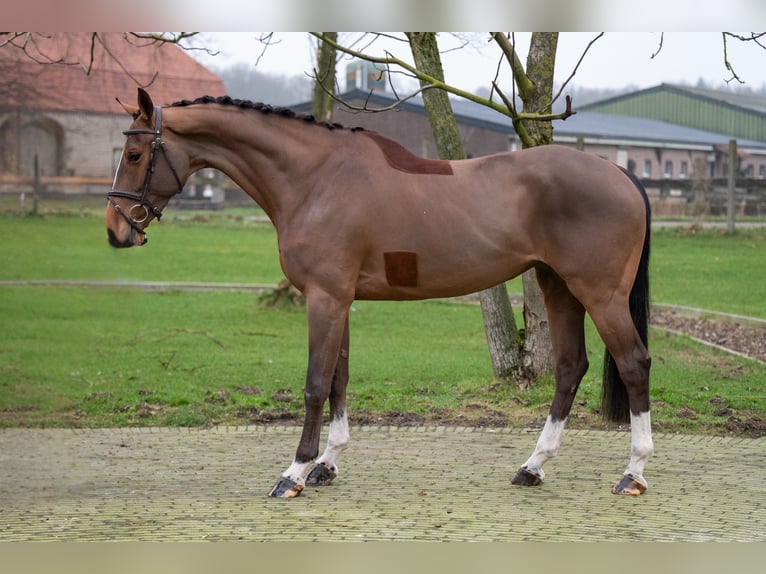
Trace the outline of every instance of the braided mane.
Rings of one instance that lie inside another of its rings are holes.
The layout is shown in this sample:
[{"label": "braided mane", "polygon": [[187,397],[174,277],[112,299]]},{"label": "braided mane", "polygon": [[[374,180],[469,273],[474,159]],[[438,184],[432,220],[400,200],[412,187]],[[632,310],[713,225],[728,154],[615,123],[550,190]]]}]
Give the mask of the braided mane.
[{"label": "braided mane", "polygon": [[215,97],[206,95],[192,100],[181,100],[170,104],[170,107],[181,107],[199,104],[216,104],[233,106],[243,109],[250,109],[258,111],[265,114],[275,114],[287,118],[294,118],[325,127],[331,130],[340,129],[349,129],[352,131],[364,131],[362,127],[346,128],[338,123],[320,122],[311,114],[298,113],[291,109],[286,107],[275,107],[268,104],[224,96]]}]

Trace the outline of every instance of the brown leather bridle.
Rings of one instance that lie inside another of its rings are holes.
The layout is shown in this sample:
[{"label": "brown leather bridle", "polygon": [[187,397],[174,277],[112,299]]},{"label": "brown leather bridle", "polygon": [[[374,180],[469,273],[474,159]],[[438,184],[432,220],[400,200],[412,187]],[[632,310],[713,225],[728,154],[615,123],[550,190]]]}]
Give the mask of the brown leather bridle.
[{"label": "brown leather bridle", "polygon": [[[162,152],[169,168],[175,179],[178,187],[176,194],[182,191],[183,185],[177,172],[173,166],[168,155],[161,137],[162,117],[162,110],[160,106],[154,106],[155,129],[141,128],[128,129],[122,133],[127,136],[137,134],[146,134],[155,136],[151,144],[149,162],[145,175],[142,189],[140,193],[115,189],[113,184],[112,188],[107,195],[108,200],[115,210],[130,226],[133,230],[144,233],[140,225],[148,220],[150,212],[157,220],[161,219],[162,211],[147,198],[150,192],[151,182],[157,163],[158,150]],[[115,197],[131,199],[136,202],[126,213],[118,203],[114,201]]]}]

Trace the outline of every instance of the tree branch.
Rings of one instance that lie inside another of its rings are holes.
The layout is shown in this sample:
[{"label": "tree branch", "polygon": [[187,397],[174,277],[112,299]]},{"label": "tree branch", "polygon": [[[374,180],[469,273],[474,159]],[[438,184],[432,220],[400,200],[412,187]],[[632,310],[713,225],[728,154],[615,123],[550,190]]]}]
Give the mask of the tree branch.
[{"label": "tree branch", "polygon": [[[130,32],[130,35],[137,38],[148,39],[158,42],[179,44],[184,40],[197,36],[200,32],[187,32],[165,33],[142,33]],[[168,33],[171,36],[167,36]]]},{"label": "tree branch", "polygon": [[491,32],[490,34],[493,40],[498,44],[506,58],[511,68],[514,81],[519,88],[520,96],[524,99],[527,93],[534,90],[534,85],[529,78],[515,50],[514,44],[510,41],[506,34],[498,32]]},{"label": "tree branch", "polygon": [[138,85],[144,88],[151,86],[151,85],[158,76],[159,72],[155,72],[151,79],[148,83],[143,84],[135,77],[131,74],[123,64],[118,57],[115,56],[103,40],[98,33],[93,33],[93,36],[91,46],[91,61],[85,73],[90,74],[94,59],[94,47],[96,40],[101,45],[105,52],[123,71],[126,75]]},{"label": "tree branch", "polygon": [[71,62],[66,62],[61,58],[54,58],[50,56],[41,49],[37,42],[37,37],[46,38],[51,38],[43,33],[35,32],[9,32],[1,34],[10,36],[0,44],[0,47],[10,46],[21,51],[32,61],[39,64],[56,64],[75,65]]},{"label": "tree branch", "polygon": [[523,147],[534,147],[534,141],[529,134],[523,122],[517,119],[516,120],[517,114],[513,101],[508,99],[493,80],[493,89],[497,92],[501,99],[509,110],[512,110],[512,121],[515,131],[521,140]]},{"label": "tree branch", "polygon": [[[348,109],[357,112],[363,112],[376,113],[394,110],[403,103],[417,96],[426,90],[434,86],[427,85],[404,97],[396,97],[396,101],[391,105],[378,108],[373,108],[369,107],[368,103],[375,90],[369,90],[363,106],[357,106],[353,105],[339,97],[326,88],[324,84],[320,84],[322,90],[334,100]],[[317,75],[317,70],[314,68],[314,74]]]},{"label": "tree branch", "polygon": [[[97,46],[101,46],[106,54],[137,84],[147,88],[154,81],[156,74],[148,84],[142,84],[130,73],[119,59],[110,49],[99,32],[89,32],[89,42],[85,61],[50,56],[37,40],[51,38],[42,33],[30,32],[2,32],[0,36],[0,48],[11,46],[22,51],[32,61],[39,64],[57,64],[71,66],[80,66],[87,75],[91,74],[96,58]],[[209,54],[214,55],[218,52],[202,47],[192,47],[181,43],[198,35],[198,32],[156,33],[139,33],[131,32],[122,34],[123,40],[138,48],[164,43],[175,44],[185,50],[203,50]],[[149,41],[144,43],[137,43],[132,39]]]},{"label": "tree branch", "polygon": [[724,61],[725,68],[732,74],[732,77],[727,80],[725,80],[727,84],[735,79],[739,83],[744,83],[739,77],[733,68],[729,60],[728,56],[727,33],[723,32],[722,34]]},{"label": "tree branch", "polygon": [[274,32],[270,32],[268,33],[262,34],[258,37],[257,41],[261,43],[262,47],[260,54],[256,58],[255,66],[257,67],[269,47],[278,44],[282,41],[273,41]]},{"label": "tree branch", "polygon": [[[351,49],[331,40],[322,34],[311,32],[314,36],[335,46],[337,50],[357,58],[384,65],[388,67],[396,66],[406,71],[410,77],[418,79],[424,85],[416,92],[404,98],[398,98],[399,103],[410,99],[424,89],[437,88],[459,97],[490,108],[510,118],[514,121],[522,120],[545,121],[556,119],[565,119],[575,113],[570,109],[560,114],[545,114],[517,112],[514,107],[509,107],[452,86],[418,70],[417,68],[387,52],[385,56],[381,57],[372,56],[362,52]],[[390,109],[396,105],[385,109]]]},{"label": "tree branch", "polygon": [[[552,105],[559,98],[564,89],[574,77],[580,65],[591,48],[597,40],[604,36],[604,32],[601,32],[589,42],[571,73],[570,75],[562,85],[554,97],[551,103]],[[568,109],[571,104],[571,98],[567,97],[568,100],[567,105]]]},{"label": "tree branch", "polygon": [[732,74],[731,78],[725,80],[727,84],[734,80],[741,84],[746,83],[735,71],[728,57],[728,49],[727,38],[733,38],[742,42],[751,42],[763,49],[766,49],[766,45],[761,40],[766,34],[765,32],[757,33],[752,33],[748,36],[744,36],[739,34],[728,32],[722,32],[722,36],[725,68]]}]

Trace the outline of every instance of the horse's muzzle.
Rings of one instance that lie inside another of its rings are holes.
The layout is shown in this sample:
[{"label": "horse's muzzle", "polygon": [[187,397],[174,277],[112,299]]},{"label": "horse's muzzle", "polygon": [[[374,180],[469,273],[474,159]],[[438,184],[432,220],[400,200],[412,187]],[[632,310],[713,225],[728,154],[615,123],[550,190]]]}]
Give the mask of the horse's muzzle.
[{"label": "horse's muzzle", "polygon": [[121,241],[111,229],[107,228],[107,234],[109,243],[112,247],[119,248],[125,248],[139,245],[143,245],[147,243],[148,239],[145,233],[142,233],[142,239],[140,243],[136,243],[136,231],[132,227],[130,233],[126,239]]}]

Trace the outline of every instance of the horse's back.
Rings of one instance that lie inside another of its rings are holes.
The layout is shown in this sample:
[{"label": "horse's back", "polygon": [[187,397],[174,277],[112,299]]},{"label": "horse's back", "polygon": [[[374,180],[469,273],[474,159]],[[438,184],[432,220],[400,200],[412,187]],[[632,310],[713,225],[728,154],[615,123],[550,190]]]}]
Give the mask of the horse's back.
[{"label": "horse's back", "polygon": [[645,206],[644,199],[634,183],[615,163],[595,155],[559,145],[548,145],[452,163],[455,173],[467,182],[467,190],[463,200],[467,213],[476,213],[479,220],[504,229],[508,235],[529,234],[532,243],[538,246],[536,256],[542,257],[538,247],[549,249],[548,241],[566,242],[579,236],[584,238],[607,234],[617,237],[626,234],[642,233],[645,225]]},{"label": "horse's back", "polygon": [[353,241],[366,245],[357,288],[357,298],[415,298],[456,295],[486,288],[506,280],[539,263],[544,263],[563,275],[572,274],[598,257],[603,263],[615,241],[626,245],[632,236],[643,234],[643,200],[628,177],[613,163],[598,157],[561,146],[542,146],[537,148],[451,162],[453,175],[417,175],[391,172],[381,185],[366,190],[368,212],[360,222]]}]

